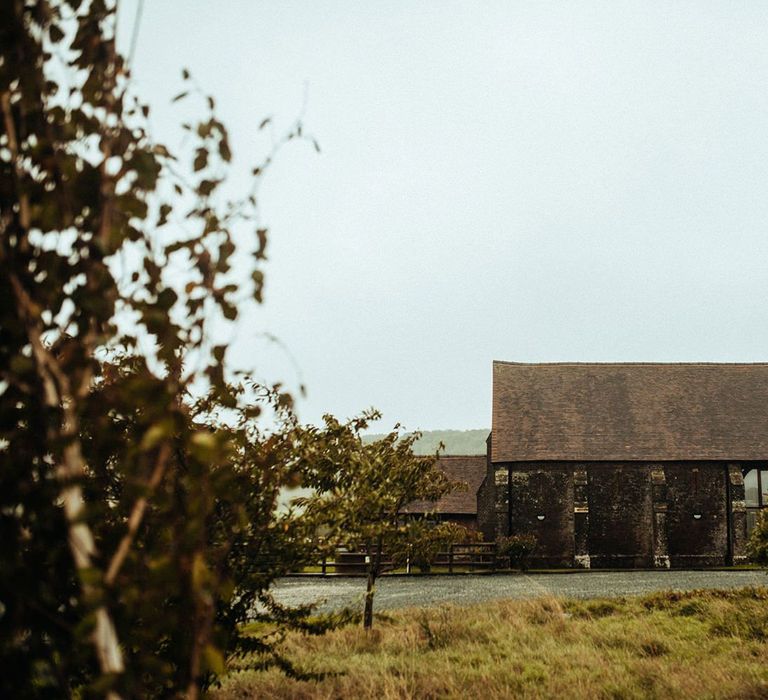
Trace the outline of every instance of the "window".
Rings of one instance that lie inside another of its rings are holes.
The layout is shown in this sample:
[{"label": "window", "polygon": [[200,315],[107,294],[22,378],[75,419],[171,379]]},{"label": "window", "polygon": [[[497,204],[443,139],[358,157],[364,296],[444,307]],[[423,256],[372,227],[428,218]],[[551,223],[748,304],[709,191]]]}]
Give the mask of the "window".
[{"label": "window", "polygon": [[763,508],[768,508],[768,470],[764,470],[752,469],[744,474],[745,499],[745,503],[747,511],[747,534],[750,534],[756,523],[759,511]]},{"label": "window", "polygon": [[745,498],[747,507],[760,507],[760,496],[758,472],[757,470],[751,470],[744,476]]}]

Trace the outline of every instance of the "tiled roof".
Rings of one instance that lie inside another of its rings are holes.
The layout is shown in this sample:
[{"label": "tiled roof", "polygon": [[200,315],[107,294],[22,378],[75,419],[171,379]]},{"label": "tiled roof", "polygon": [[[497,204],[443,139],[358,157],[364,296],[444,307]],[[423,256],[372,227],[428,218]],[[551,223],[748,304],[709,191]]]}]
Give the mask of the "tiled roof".
[{"label": "tiled roof", "polygon": [[477,492],[483,480],[486,470],[486,456],[446,456],[439,457],[438,465],[451,480],[466,483],[468,488],[460,488],[446,495],[436,503],[420,502],[413,502],[402,510],[406,513],[415,513],[434,512],[444,514],[468,514],[472,515],[477,513]]},{"label": "tiled roof", "polygon": [[563,363],[537,364],[493,362],[492,462],[551,460],[768,460],[768,363],[742,364],[690,363],[670,364],[637,363],[573,364]]}]

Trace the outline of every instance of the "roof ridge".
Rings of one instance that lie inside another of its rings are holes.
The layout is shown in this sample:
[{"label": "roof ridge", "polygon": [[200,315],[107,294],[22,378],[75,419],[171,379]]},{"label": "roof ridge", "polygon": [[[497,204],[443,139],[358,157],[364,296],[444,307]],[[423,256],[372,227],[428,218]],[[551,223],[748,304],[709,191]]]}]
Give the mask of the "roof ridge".
[{"label": "roof ridge", "polygon": [[470,458],[485,458],[487,454],[477,453],[472,454],[442,454],[438,456],[440,459],[453,458],[463,458],[461,459]]},{"label": "roof ridge", "polygon": [[724,362],[704,361],[656,362],[634,361],[622,362],[624,361],[589,362],[560,361],[554,362],[522,362],[499,360],[493,360],[492,364],[529,367],[548,366],[718,366],[739,367],[768,366],[768,361],[756,362]]}]

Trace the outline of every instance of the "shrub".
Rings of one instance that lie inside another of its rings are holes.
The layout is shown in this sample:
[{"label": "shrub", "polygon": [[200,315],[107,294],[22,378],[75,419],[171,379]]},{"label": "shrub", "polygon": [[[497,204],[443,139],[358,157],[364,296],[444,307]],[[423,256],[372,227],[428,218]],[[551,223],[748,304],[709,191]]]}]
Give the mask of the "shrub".
[{"label": "shrub", "polygon": [[516,568],[525,571],[528,567],[528,562],[531,555],[535,550],[538,541],[534,535],[512,535],[497,539],[497,555],[501,558],[509,558],[510,568]]},{"label": "shrub", "polygon": [[757,564],[764,565],[768,565],[768,511],[761,511],[758,515],[757,523],[752,531],[747,548],[747,553],[751,561]]}]

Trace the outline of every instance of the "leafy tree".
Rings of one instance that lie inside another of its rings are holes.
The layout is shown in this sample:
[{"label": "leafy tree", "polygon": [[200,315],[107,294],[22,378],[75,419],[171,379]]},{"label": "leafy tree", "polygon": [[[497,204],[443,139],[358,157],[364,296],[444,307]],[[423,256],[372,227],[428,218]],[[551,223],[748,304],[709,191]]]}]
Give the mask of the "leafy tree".
[{"label": "leafy tree", "polygon": [[[290,453],[296,444],[290,421],[271,434],[258,430],[256,421],[263,410],[285,416],[292,398],[278,388],[248,387],[244,376],[225,371],[226,345],[212,342],[247,302],[261,303],[267,232],[255,224],[256,199],[252,190],[236,201],[224,201],[219,193],[232,159],[226,127],[216,116],[214,99],[201,93],[185,70],[185,97],[202,99],[205,114],[197,123],[185,125],[192,137],[190,150],[176,154],[152,139],[144,124],[149,110],[131,95],[128,66],[115,48],[115,5],[104,0],[10,0],[0,3],[0,546],[0,697],[67,697],[86,688],[109,697],[180,695],[193,698],[222,670],[226,653],[254,650],[285,666],[268,640],[241,636],[238,625],[260,604],[258,615],[316,630],[307,621],[308,610],[286,611],[268,597],[270,581],[300,560],[312,545],[313,523],[292,513],[275,514],[279,489],[299,479]],[[253,232],[236,259],[235,228]],[[300,124],[285,139],[301,136]],[[269,161],[253,170],[259,176]]]},{"label": "leafy tree", "polygon": [[307,485],[315,489],[317,496],[312,502],[303,502],[308,515],[323,513],[330,524],[328,539],[333,542],[365,547],[367,580],[363,624],[366,629],[372,627],[375,584],[381,572],[384,552],[397,563],[405,562],[411,542],[418,541],[425,549],[430,539],[439,543],[446,535],[445,526],[437,525],[427,530],[423,521],[402,518],[403,507],[414,500],[434,502],[456,487],[437,466],[437,456],[416,456],[411,449],[419,434],[403,435],[398,426],[385,436],[372,442],[363,441],[361,433],[381,414],[372,410],[345,423],[329,415],[324,416],[323,428],[307,427],[301,432],[304,448],[303,463]]}]

